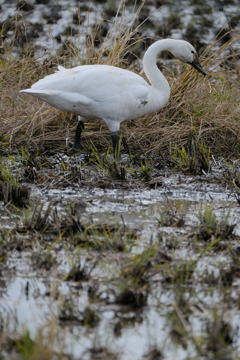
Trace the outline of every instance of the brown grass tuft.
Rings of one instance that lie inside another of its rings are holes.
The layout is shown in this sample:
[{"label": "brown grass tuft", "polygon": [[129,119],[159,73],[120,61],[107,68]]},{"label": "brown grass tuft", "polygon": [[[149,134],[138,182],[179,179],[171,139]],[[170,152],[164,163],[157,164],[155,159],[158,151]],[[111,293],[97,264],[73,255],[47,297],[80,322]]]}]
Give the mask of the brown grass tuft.
[{"label": "brown grass tuft", "polygon": [[122,125],[125,136],[128,134],[129,141],[135,146],[134,152],[146,153],[150,155],[157,154],[174,146],[186,146],[189,135],[193,130],[211,149],[213,153],[223,156],[231,155],[236,156],[239,154],[240,146],[240,128],[239,124],[240,114],[239,98],[240,94],[239,81],[239,58],[240,52],[233,51],[233,45],[236,45],[240,39],[240,32],[231,31],[232,39],[218,48],[218,40],[214,41],[205,51],[201,59],[204,69],[208,71],[208,76],[204,77],[188,66],[181,76],[175,76],[168,79],[171,84],[171,98],[167,105],[157,113],[148,115],[144,117]]},{"label": "brown grass tuft", "polygon": [[[171,85],[172,91],[171,99],[165,107],[160,111],[132,121],[122,123],[121,127],[123,136],[127,143],[131,153],[151,156],[160,154],[174,146],[186,146],[189,135],[192,131],[210,147],[212,152],[222,156],[238,156],[240,151],[240,129],[239,125],[240,113],[239,100],[240,96],[239,79],[239,51],[234,50],[234,46],[238,44],[240,39],[240,31],[230,30],[231,39],[221,46],[221,39],[215,40],[209,45],[203,54],[201,60],[203,66],[211,75],[204,77],[188,66],[181,75],[166,74]],[[76,121],[76,117],[71,114],[65,114],[34,98],[20,95],[19,90],[30,86],[39,79],[55,70],[58,63],[66,64],[72,60],[71,56],[53,57],[41,63],[39,60],[27,55],[19,59],[14,59],[9,56],[2,57],[0,64],[1,74],[1,94],[0,103],[2,111],[0,115],[2,142],[8,142],[11,146],[30,145],[39,146],[39,144],[58,140],[64,145],[68,142],[68,138],[73,139]],[[94,46],[94,33],[88,40],[88,58],[79,63],[105,63],[125,67],[124,57],[133,43],[137,30],[126,24],[121,25],[117,34],[113,35],[114,22],[105,40],[96,50]],[[102,121],[94,119],[87,124],[83,137],[83,145],[90,142],[90,137],[98,149],[108,148],[109,140],[109,132],[106,126]],[[179,74],[183,65],[179,63]],[[74,49],[72,56],[76,55],[76,49]]]}]

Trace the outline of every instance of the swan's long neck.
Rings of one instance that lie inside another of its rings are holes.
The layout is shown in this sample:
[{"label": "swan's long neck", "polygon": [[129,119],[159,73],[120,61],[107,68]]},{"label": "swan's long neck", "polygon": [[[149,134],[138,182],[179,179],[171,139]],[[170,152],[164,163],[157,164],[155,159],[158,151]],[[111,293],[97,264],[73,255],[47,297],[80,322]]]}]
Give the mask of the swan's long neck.
[{"label": "swan's long neck", "polygon": [[144,71],[152,85],[154,87],[158,89],[162,92],[166,94],[169,93],[170,96],[170,88],[168,83],[166,79],[160,70],[158,69],[157,64],[157,57],[162,51],[167,50],[171,51],[171,49],[174,44],[176,40],[168,39],[164,39],[156,42],[149,47],[145,54],[143,58],[143,67]]}]

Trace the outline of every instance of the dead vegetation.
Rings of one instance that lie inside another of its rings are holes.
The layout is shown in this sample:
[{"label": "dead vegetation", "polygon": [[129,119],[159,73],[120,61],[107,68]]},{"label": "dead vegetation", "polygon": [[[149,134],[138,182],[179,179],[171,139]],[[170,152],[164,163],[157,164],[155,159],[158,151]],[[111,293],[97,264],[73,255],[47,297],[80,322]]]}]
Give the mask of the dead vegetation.
[{"label": "dead vegetation", "polygon": [[[185,150],[190,159],[190,167],[196,172],[207,167],[203,162],[199,142],[209,149],[210,153],[221,156],[237,157],[239,153],[239,122],[240,110],[238,101],[239,97],[239,53],[236,49],[240,38],[239,30],[230,29],[229,32],[219,37],[207,47],[201,57],[202,64],[209,74],[204,78],[188,66],[183,70],[183,65],[179,64],[179,75],[163,70],[171,84],[172,92],[171,99],[165,107],[157,113],[150,114],[140,119],[124,122],[121,126],[123,139],[121,152],[149,157],[158,156],[163,153],[169,155],[174,147]],[[55,70],[58,64],[63,64],[68,67],[77,54],[74,49],[66,56],[61,57],[57,56],[43,61],[33,58],[28,54],[19,59],[12,59],[9,50],[2,57],[0,66],[1,70],[1,126],[2,150],[6,151],[23,146],[27,148],[36,147],[40,148],[65,149],[72,144],[76,123],[76,116],[59,111],[32,97],[19,95],[19,90],[30,86],[39,79]],[[79,62],[92,64],[103,63],[117,66],[125,67],[125,54],[131,50],[138,30],[122,24],[114,38],[110,33],[106,36],[106,43],[99,44],[97,49],[93,46],[95,33],[91,34],[87,46],[88,58]],[[83,138],[83,153],[92,148],[91,141],[99,152],[106,151],[109,145],[109,133],[104,123],[96,119],[92,119],[87,123]],[[189,148],[189,138],[193,142]],[[226,36],[229,40],[223,42]]]}]

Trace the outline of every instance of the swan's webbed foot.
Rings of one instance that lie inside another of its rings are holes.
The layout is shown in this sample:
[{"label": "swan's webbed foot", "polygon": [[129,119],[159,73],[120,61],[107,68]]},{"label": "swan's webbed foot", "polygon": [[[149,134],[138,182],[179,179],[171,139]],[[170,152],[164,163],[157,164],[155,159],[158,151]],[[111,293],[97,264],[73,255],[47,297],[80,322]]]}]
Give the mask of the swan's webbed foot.
[{"label": "swan's webbed foot", "polygon": [[75,152],[79,152],[80,148],[80,142],[81,134],[84,129],[84,122],[80,120],[79,119],[76,129],[74,142],[73,149],[77,151]]},{"label": "swan's webbed foot", "polygon": [[113,146],[113,152],[114,158],[115,160],[119,160],[120,158],[120,145],[118,132],[112,132],[111,134]]}]

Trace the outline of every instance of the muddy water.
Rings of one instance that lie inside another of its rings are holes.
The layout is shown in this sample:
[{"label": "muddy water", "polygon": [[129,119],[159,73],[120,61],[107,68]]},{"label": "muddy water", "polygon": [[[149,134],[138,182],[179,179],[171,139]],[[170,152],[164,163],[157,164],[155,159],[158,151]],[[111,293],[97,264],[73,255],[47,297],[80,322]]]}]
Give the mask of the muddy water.
[{"label": "muddy water", "polygon": [[[156,227],[157,219],[157,211],[161,211],[167,203],[179,204],[188,209],[186,213],[186,219],[190,226],[194,222],[198,222],[199,210],[207,206],[212,207],[215,211],[216,217],[221,218],[229,212],[229,221],[237,222],[240,212],[240,208],[237,202],[237,191],[232,188],[229,184],[223,185],[207,175],[205,177],[193,177],[176,174],[165,177],[161,177],[162,185],[154,189],[149,190],[143,189],[130,190],[114,189],[106,189],[91,187],[67,188],[63,190],[55,189],[41,191],[39,188],[32,188],[32,195],[38,197],[45,199],[46,203],[51,199],[55,199],[59,205],[73,201],[75,204],[79,204],[79,210],[82,216],[90,216],[96,221],[119,221],[129,226],[138,228],[140,227],[149,228],[149,233],[151,237],[151,228]],[[237,224],[234,232],[240,236],[240,224]]]},{"label": "muddy water", "polygon": [[[71,254],[65,245],[59,239],[54,246],[50,245],[50,250],[57,260],[57,265],[52,267],[49,271],[33,266],[32,254],[46,251],[43,244],[36,239],[33,246],[21,251],[13,248],[1,270],[1,281],[2,287],[0,300],[1,316],[9,334],[21,333],[28,328],[33,338],[40,329],[53,322],[57,332],[55,343],[56,350],[72,355],[74,359],[93,359],[90,349],[102,347],[106,353],[106,358],[112,354],[118,354],[118,359],[140,359],[154,347],[162,350],[166,359],[186,359],[190,356],[196,356],[196,348],[190,340],[187,346],[176,346],[169,334],[171,327],[167,314],[176,302],[177,294],[175,287],[161,285],[160,277],[156,273],[152,278],[152,289],[147,298],[147,305],[142,309],[129,310],[115,303],[113,293],[108,289],[117,287],[114,277],[125,254],[113,252],[103,252],[99,255],[96,251],[89,254],[88,250],[74,249]],[[201,258],[190,243],[189,235],[199,223],[199,215],[206,206],[213,208],[218,220],[228,217],[228,224],[235,223],[234,236],[240,235],[240,226],[239,222],[240,208],[236,200],[236,193],[230,186],[221,184],[207,174],[201,177],[192,177],[176,174],[169,175],[161,178],[161,186],[154,189],[106,189],[76,186],[63,189],[43,189],[32,185],[31,196],[34,201],[42,200],[46,207],[51,200],[58,213],[66,213],[67,206],[71,203],[77,204],[78,215],[84,222],[115,224],[135,229],[140,239],[131,245],[130,255],[140,254],[151,244],[158,244],[162,251],[167,251],[174,261],[198,260],[193,280],[197,283],[191,304],[191,318],[185,326],[190,333],[194,329],[195,336],[203,336],[206,319],[212,316],[210,309],[218,306],[223,296],[219,287],[210,286],[206,287],[198,282],[198,277],[208,273],[217,278],[221,270],[219,264],[229,265],[229,260],[226,251],[210,254]],[[94,257],[102,260],[91,273],[91,278],[98,287],[101,302],[89,303],[89,281],[76,282],[72,281],[63,281],[65,274],[69,272],[74,259],[85,264]],[[75,309],[80,315],[89,304],[101,319],[93,328],[83,326],[77,320],[67,324],[59,324],[59,311],[61,304],[70,299]],[[12,228],[23,221],[20,213],[11,211],[1,203],[0,207],[2,228]],[[239,309],[229,307],[224,314],[232,327],[232,331],[238,334],[238,325],[240,318]],[[169,212],[178,219],[184,218],[184,227],[162,221],[162,214]],[[235,279],[230,291],[232,299],[238,299],[240,281]],[[192,290],[186,286],[185,296],[192,296]],[[169,245],[170,240],[178,244],[171,251]],[[235,336],[235,347],[239,347],[239,337]],[[119,324],[120,329],[119,334],[116,329]],[[233,241],[233,247],[238,244]]]}]

